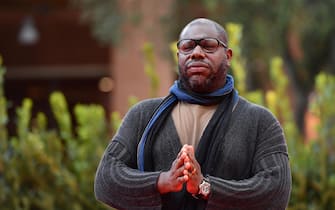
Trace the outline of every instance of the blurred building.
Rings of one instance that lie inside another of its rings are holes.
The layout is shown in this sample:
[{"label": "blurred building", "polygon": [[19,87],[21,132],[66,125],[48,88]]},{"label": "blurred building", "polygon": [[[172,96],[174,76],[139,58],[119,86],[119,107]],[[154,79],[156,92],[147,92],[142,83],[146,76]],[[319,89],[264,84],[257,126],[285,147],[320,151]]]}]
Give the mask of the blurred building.
[{"label": "blurred building", "polygon": [[[157,30],[156,16],[160,15],[166,5],[153,0],[147,1],[142,6],[144,16],[142,25],[135,27],[125,25],[123,29],[127,34],[117,46],[103,46],[94,39],[89,27],[81,22],[79,12],[70,7],[68,0],[1,0],[0,5],[0,52],[7,70],[5,77],[5,94],[10,103],[10,116],[15,116],[15,108],[21,104],[24,97],[28,97],[34,100],[34,113],[41,111],[51,115],[48,97],[54,91],[62,91],[66,97],[71,110],[76,103],[95,103],[103,105],[108,113],[114,110],[119,111],[124,114],[128,108],[128,97],[133,95],[141,99],[149,97],[149,81],[144,72],[144,65],[142,47],[146,41],[157,42],[159,47],[164,47],[160,39],[159,31],[155,33],[156,36],[152,39],[147,35]],[[156,61],[161,82],[159,93],[165,95],[172,80],[171,64],[159,55]],[[124,3],[125,9],[128,3]],[[11,120],[12,125],[16,122]]]}]

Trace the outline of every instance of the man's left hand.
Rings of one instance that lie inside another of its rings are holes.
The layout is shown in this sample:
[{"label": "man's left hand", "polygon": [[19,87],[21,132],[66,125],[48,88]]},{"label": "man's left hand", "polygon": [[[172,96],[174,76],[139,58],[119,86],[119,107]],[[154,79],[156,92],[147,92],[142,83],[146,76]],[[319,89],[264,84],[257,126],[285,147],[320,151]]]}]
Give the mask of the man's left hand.
[{"label": "man's left hand", "polygon": [[201,172],[201,168],[198,162],[195,157],[194,148],[193,146],[189,145],[184,145],[181,152],[186,153],[187,156],[184,160],[184,165],[185,169],[183,173],[189,177],[187,182],[186,183],[186,188],[189,193],[194,194],[198,194],[199,190],[199,186],[203,179],[203,176]]}]

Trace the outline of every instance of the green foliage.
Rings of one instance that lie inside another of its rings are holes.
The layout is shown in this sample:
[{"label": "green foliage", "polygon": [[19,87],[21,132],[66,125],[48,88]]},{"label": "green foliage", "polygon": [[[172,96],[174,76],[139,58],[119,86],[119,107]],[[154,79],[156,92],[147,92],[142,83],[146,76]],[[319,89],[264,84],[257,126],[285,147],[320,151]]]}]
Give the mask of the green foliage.
[{"label": "green foliage", "polygon": [[17,134],[19,139],[25,139],[27,136],[29,128],[29,126],[31,118],[32,100],[27,98],[23,100],[23,102],[22,107],[17,108],[16,111],[18,117],[17,130]]},{"label": "green foliage", "polygon": [[104,120],[105,116],[105,112],[102,106],[93,104],[89,105],[87,105],[77,104],[74,109],[74,111],[77,121],[78,126],[77,129],[78,138],[82,141],[87,142],[85,141],[90,141],[94,142],[106,137],[104,134],[105,134],[107,129],[106,124]]},{"label": "green foliage", "polygon": [[61,138],[62,138],[67,141],[70,141],[72,138],[72,126],[71,117],[68,108],[66,100],[64,96],[61,92],[54,92],[50,97],[49,101],[50,101],[51,108],[59,127]]},{"label": "green foliage", "polygon": [[[264,92],[265,98],[265,102],[260,91],[255,91],[257,96],[251,100],[257,103],[266,105],[279,119],[283,127],[288,145],[292,175],[293,183],[291,197],[288,210],[328,210],[335,209],[335,110],[332,105],[335,100],[335,77],[325,73],[320,73],[316,78],[316,86],[314,96],[314,100],[310,106],[310,110],[320,120],[316,131],[319,136],[311,142],[307,142],[299,131],[294,119],[292,107],[290,103],[290,92],[289,81],[284,69],[284,61],[279,57],[273,57],[270,62],[270,82],[272,88]],[[232,65],[232,71],[237,82],[245,82],[246,69],[242,57],[237,52],[237,58],[233,58]],[[230,46],[240,52],[238,37],[242,36],[239,25],[229,23],[226,27],[231,40]],[[242,91],[239,90],[240,94],[250,99],[251,92],[245,89],[245,86],[237,85]]]},{"label": "green foliage", "polygon": [[132,23],[132,26],[136,27],[141,22],[143,14],[142,14],[140,9],[142,2],[137,0],[123,3],[117,0],[98,0],[100,1],[92,0],[70,0],[72,6],[73,6],[81,11],[81,17],[83,21],[89,23],[93,36],[102,44],[111,45],[109,44],[117,45],[120,40],[123,36],[121,28],[123,23],[128,22]]},{"label": "green foliage", "polygon": [[[0,160],[0,192],[2,191],[3,185],[3,181],[1,177],[4,172],[5,168],[4,160],[5,161],[7,157],[7,151],[8,145],[7,138],[7,132],[6,125],[8,120],[7,111],[6,106],[7,108],[7,102],[5,96],[4,98],[4,93],[3,89],[4,81],[5,68],[2,65],[2,58],[0,54],[0,155],[1,153]],[[0,193],[0,203],[2,203],[1,201],[4,196]]]},{"label": "green foliage", "polygon": [[122,120],[121,116],[119,112],[118,112],[115,111],[111,113],[110,118],[111,119],[110,122],[112,130],[112,132],[114,132],[115,133],[120,126],[122,121]]},{"label": "green foliage", "polygon": [[144,65],[145,72],[150,81],[150,88],[151,86],[150,92],[150,96],[153,97],[157,96],[157,92],[159,87],[159,80],[157,72],[155,70],[155,62],[153,46],[151,43],[145,43],[143,49],[143,53],[145,57],[144,62],[145,60],[145,67]]},{"label": "green foliage", "polygon": [[242,52],[241,47],[240,49],[241,44],[242,34],[242,29],[243,29],[242,25],[234,23],[229,23],[226,25],[226,29],[229,37],[229,48],[234,49],[233,54],[233,59],[231,64],[236,82],[236,87],[239,91],[239,92],[243,94],[247,91],[246,84],[245,64],[245,60],[243,60],[241,52]]},{"label": "green foliage", "polygon": [[330,210],[335,208],[335,166],[334,162],[335,158],[335,122],[335,111],[333,108],[333,103],[335,99],[334,90],[335,92],[335,77],[322,72],[316,79],[316,87],[314,99],[310,106],[310,110],[316,115],[319,120],[317,129],[318,137],[311,142],[295,142],[291,141],[290,149],[293,180],[293,188],[289,210],[320,210],[318,209]]},{"label": "green foliage", "polygon": [[[61,210],[65,209],[78,210],[94,209],[98,210],[107,209],[107,207],[96,201],[93,192],[94,175],[98,164],[107,142],[108,136],[108,125],[106,121],[104,109],[99,105],[87,105],[77,104],[74,109],[75,119],[71,118],[64,95],[57,91],[50,96],[50,104],[58,126],[57,130],[47,129],[48,118],[42,113],[38,113],[34,119],[31,112],[34,102],[30,99],[24,99],[21,106],[17,108],[17,136],[7,137],[6,128],[7,117],[5,100],[1,82],[0,91],[0,135],[0,201],[2,210]],[[73,132],[73,120],[77,122],[76,132]],[[0,65],[0,75],[4,74],[4,70]],[[0,81],[4,81],[2,75]]]},{"label": "green foliage", "polygon": [[[3,140],[3,144],[7,143],[5,141],[7,138],[7,134],[6,125],[8,121],[7,110],[6,111],[7,104],[6,97],[5,99],[3,88],[2,88],[4,84],[4,79],[5,69],[2,65],[2,57],[0,53],[0,144]],[[2,152],[0,146],[0,153]],[[0,172],[1,170],[1,164],[0,166]]]},{"label": "green foliage", "polygon": [[248,91],[247,89],[246,82],[247,84],[246,77],[246,73],[245,60],[242,55],[241,45],[242,35],[242,25],[234,23],[228,23],[226,26],[227,33],[230,39],[229,43],[229,47],[233,49],[234,49],[233,58],[231,62],[231,64],[232,72],[234,76],[236,89],[240,92],[239,93],[248,99],[253,102],[256,102],[260,104],[263,104],[263,97],[262,92],[258,90],[252,91]]},{"label": "green foliage", "polygon": [[335,131],[335,114],[332,103],[335,99],[334,91],[335,89],[335,77],[322,73],[317,76],[316,89],[316,101],[312,104],[315,114],[320,121],[317,130],[318,138],[311,142],[305,142],[299,133],[296,125],[293,120],[292,112],[287,95],[289,91],[288,86],[288,80],[284,74],[281,66],[283,62],[276,58],[271,64],[272,81],[275,85],[275,89],[274,93],[276,99],[274,103],[272,101],[272,111],[278,116],[280,116],[287,139],[289,148],[293,182],[293,186],[289,210],[304,210],[314,210],[321,209],[328,210],[335,208],[335,187],[334,183],[335,173],[335,163],[334,165],[335,153],[334,137]]},{"label": "green foliage", "polygon": [[335,138],[335,111],[332,104],[335,99],[334,90],[335,92],[335,77],[324,73],[319,74],[316,79],[316,83],[315,100],[311,105],[310,109],[320,121],[317,129],[318,137],[311,142],[307,142],[299,132],[297,127],[293,120],[293,114],[288,95],[289,91],[288,83],[288,79],[283,70],[283,61],[278,57],[272,58],[270,72],[273,89],[266,92],[266,105],[279,118],[282,123],[288,144],[292,174],[293,184],[289,210],[320,210],[318,209],[330,210],[335,208]]},{"label": "green foliage", "polygon": [[71,0],[72,5],[80,9],[81,13],[82,20],[89,23],[91,27],[94,37],[102,43],[109,44],[116,44],[119,40],[121,36],[120,32],[121,24],[124,18],[124,14],[121,13],[119,4],[117,0],[98,0],[100,1],[92,0]]}]

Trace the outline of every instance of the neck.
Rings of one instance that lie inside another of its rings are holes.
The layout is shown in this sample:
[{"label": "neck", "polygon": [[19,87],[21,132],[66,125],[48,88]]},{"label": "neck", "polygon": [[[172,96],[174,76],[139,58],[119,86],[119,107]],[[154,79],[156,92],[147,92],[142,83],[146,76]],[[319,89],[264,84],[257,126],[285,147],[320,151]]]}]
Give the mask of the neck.
[{"label": "neck", "polygon": [[226,83],[226,79],[225,78],[221,85],[218,85],[218,87],[207,87],[211,85],[194,86],[186,85],[188,84],[184,81],[179,79],[178,81],[180,89],[182,89],[186,92],[190,93],[191,94],[210,94],[219,90],[220,89],[224,88],[224,87]]},{"label": "neck", "polygon": [[170,88],[170,92],[175,95],[178,99],[178,100],[185,101],[189,103],[193,103],[197,104],[208,105],[218,103],[224,97],[234,89],[234,81],[232,76],[228,75],[227,76],[226,84],[223,87],[219,88],[214,91],[207,93],[201,93],[185,89],[181,84],[179,80],[175,82],[175,84]]}]

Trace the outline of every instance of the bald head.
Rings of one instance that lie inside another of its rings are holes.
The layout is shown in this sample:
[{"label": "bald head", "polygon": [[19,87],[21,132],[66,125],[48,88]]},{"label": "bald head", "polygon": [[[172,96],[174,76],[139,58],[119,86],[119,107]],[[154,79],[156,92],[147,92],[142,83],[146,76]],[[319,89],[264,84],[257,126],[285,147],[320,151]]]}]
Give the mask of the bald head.
[{"label": "bald head", "polygon": [[214,21],[209,19],[203,18],[198,18],[191,21],[191,22],[187,24],[181,32],[179,38],[181,39],[186,32],[187,32],[190,27],[195,26],[199,26],[203,25],[209,27],[207,26],[212,26],[216,31],[219,39],[225,43],[226,44],[228,44],[228,38],[227,34],[225,30],[221,25]]}]

